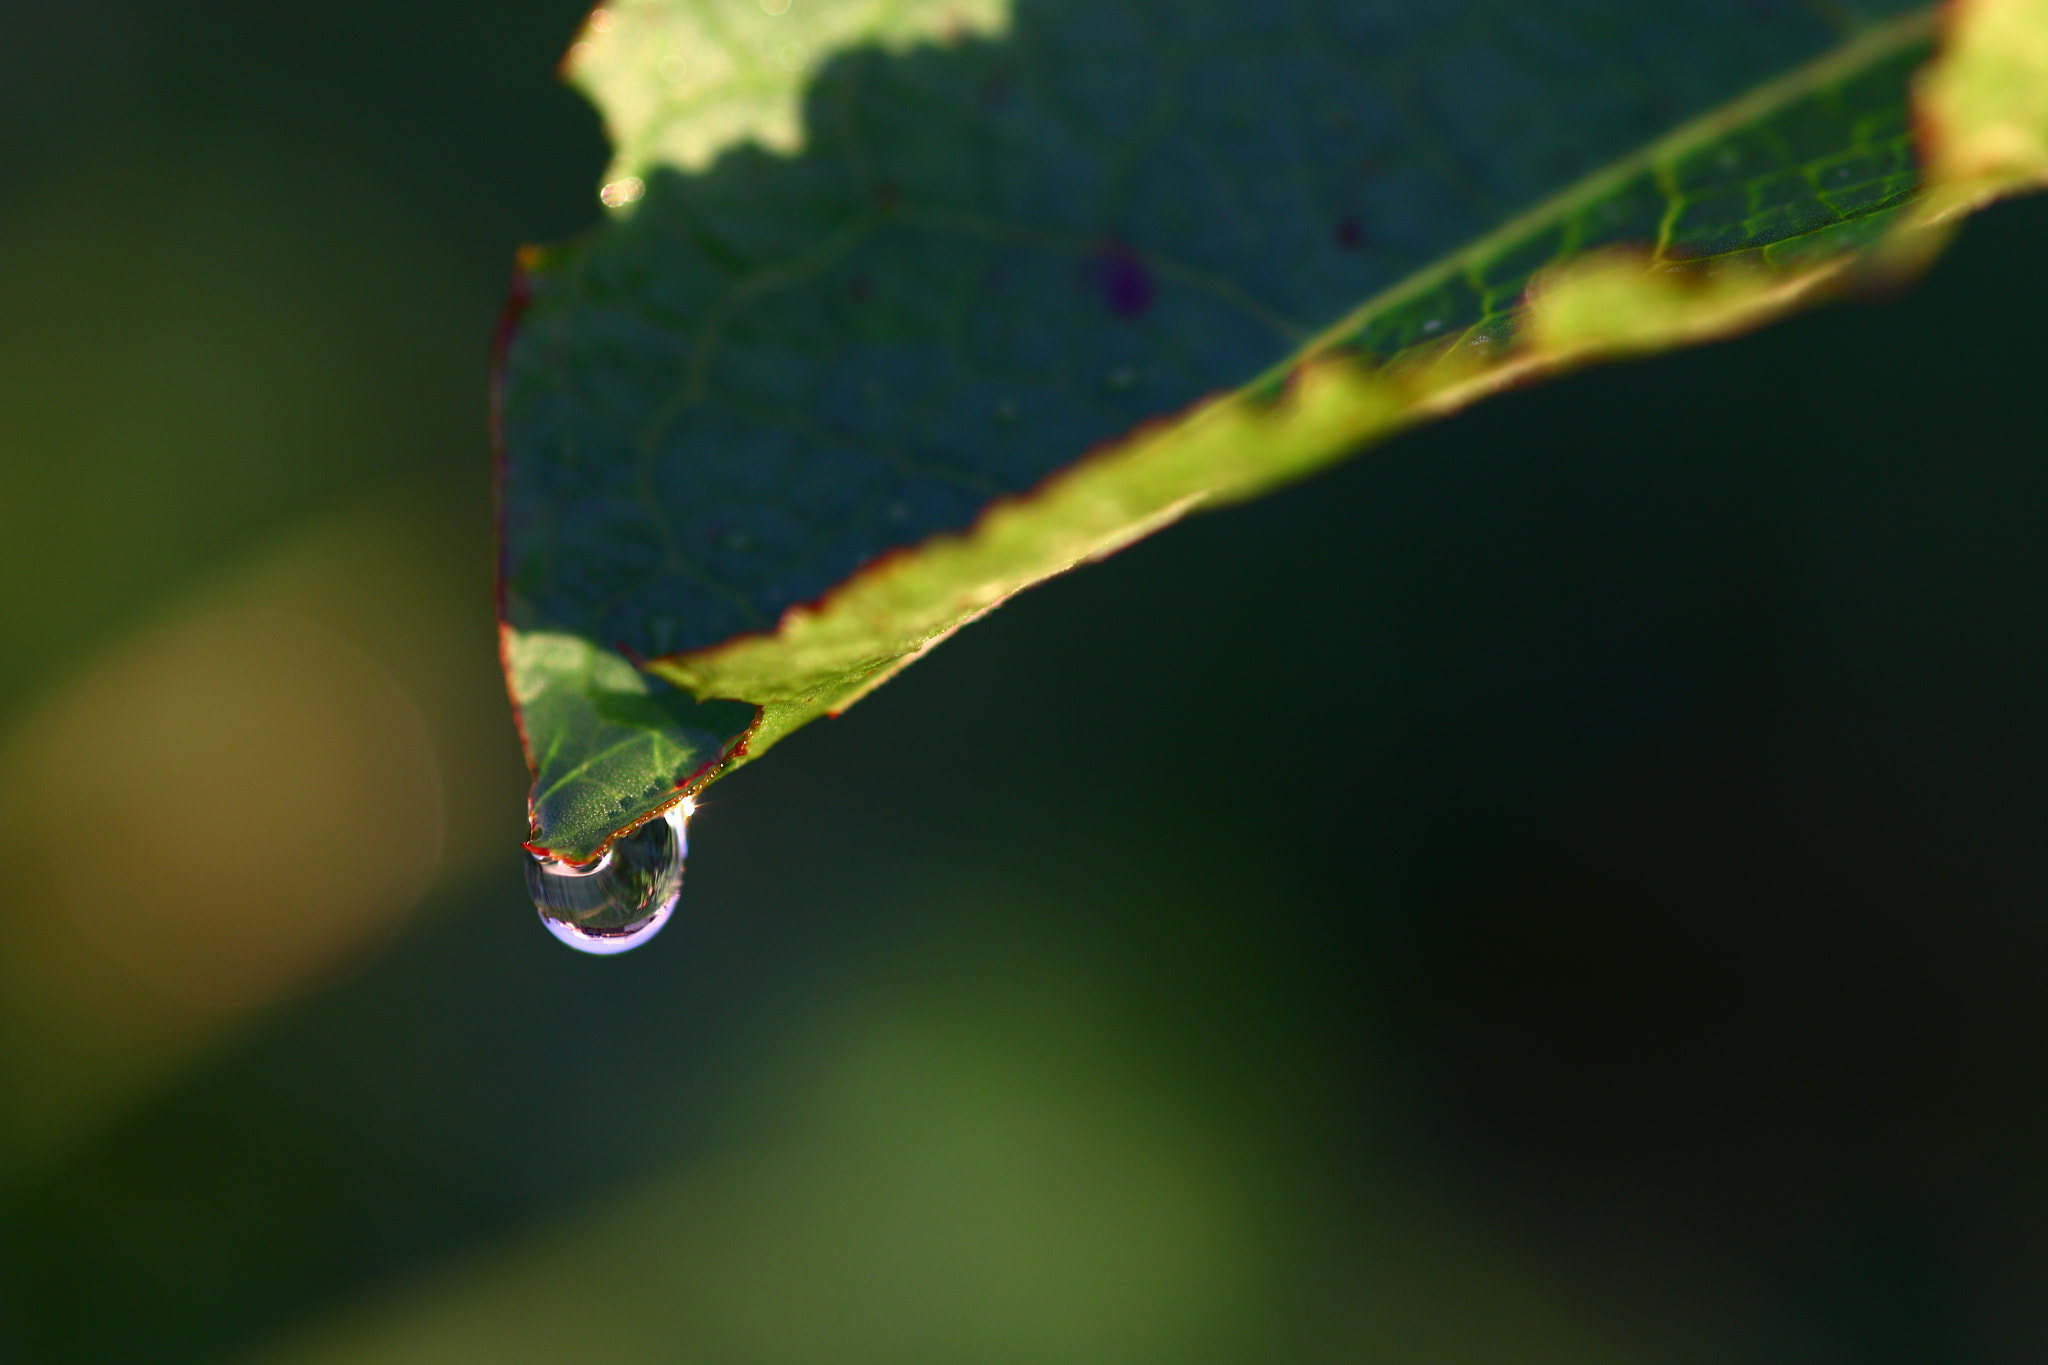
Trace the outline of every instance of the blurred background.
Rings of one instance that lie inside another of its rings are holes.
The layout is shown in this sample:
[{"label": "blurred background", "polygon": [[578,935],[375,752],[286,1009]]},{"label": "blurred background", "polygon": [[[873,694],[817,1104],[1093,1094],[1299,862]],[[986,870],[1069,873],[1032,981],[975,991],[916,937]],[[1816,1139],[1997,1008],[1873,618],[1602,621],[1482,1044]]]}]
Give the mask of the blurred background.
[{"label": "blurred background", "polygon": [[1011,604],[851,711],[718,786],[695,823],[683,912],[649,949],[609,961],[567,953],[538,924],[521,885],[524,773],[495,665],[485,427],[486,352],[515,248],[594,223],[605,150],[594,115],[550,74],[582,16],[577,3],[278,6],[84,1],[12,13],[0,79],[0,828],[8,837],[0,960],[0,1360],[11,1362],[1396,1362],[2033,1362],[2048,1358],[2048,798],[2048,471],[2039,434],[2048,201],[1988,213],[1911,294],[1833,308],[1730,345],[1592,374],[1490,402],[1265,502],[1196,521]]}]

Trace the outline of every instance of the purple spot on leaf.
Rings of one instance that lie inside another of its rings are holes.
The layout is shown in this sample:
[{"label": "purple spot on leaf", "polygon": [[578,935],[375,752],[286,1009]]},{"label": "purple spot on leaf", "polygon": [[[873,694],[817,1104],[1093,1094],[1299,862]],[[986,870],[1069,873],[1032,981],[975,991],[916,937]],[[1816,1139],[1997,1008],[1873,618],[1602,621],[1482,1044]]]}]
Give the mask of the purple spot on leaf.
[{"label": "purple spot on leaf", "polygon": [[1095,263],[1096,282],[1104,301],[1112,312],[1122,317],[1135,317],[1144,313],[1152,301],[1153,283],[1149,272],[1140,258],[1121,244],[1109,243],[1098,252]]}]

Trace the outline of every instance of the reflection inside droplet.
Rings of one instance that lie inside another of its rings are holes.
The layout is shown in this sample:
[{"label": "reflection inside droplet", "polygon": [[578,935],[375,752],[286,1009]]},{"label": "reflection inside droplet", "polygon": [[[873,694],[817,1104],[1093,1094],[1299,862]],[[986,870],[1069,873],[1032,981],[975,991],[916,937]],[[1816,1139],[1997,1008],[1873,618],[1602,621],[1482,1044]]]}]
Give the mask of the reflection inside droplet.
[{"label": "reflection inside droplet", "polygon": [[636,202],[645,191],[644,181],[636,177],[627,177],[604,185],[599,193],[600,201],[608,207],[621,207]]},{"label": "reflection inside droplet", "polygon": [[544,924],[555,937],[579,951],[607,955],[635,948],[655,935],[668,920],[678,900],[687,848],[686,825],[695,803],[686,800],[619,839],[596,862],[583,866],[529,855],[526,882]]}]

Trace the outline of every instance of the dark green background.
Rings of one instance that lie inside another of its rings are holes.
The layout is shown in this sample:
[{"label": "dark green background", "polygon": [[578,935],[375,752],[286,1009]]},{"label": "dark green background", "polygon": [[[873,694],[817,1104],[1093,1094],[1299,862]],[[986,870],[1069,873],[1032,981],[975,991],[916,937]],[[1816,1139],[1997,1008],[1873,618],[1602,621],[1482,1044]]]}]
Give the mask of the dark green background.
[{"label": "dark green background", "polygon": [[[1623,1360],[2006,1362],[2048,1355],[2048,940],[2042,792],[2048,506],[2039,419],[2044,202],[1989,213],[1912,294],[1828,310],[1731,345],[1587,375],[1489,403],[1263,503],[1202,519],[1021,598],[852,710],[720,786],[695,826],[684,912],[647,951],[605,962],[567,954],[532,922],[515,853],[523,816],[510,730],[475,789],[499,793],[503,857],[454,867],[385,955],[339,985],[248,1016],[190,1066],[0,1183],[0,1360],[209,1362],[448,1281],[447,1268],[558,1237],[670,1175],[759,1157],[847,1196],[705,1245],[796,1305],[851,1301],[840,1350],[695,1349],[644,1307],[638,1245],[587,1260],[591,1300],[622,1303],[597,1359],[1016,1360],[1001,1324],[1069,1313],[1059,1266],[1091,1262],[1144,1159],[1063,1162],[1059,1136],[1136,1104],[1239,1202],[1214,1256],[1240,1288],[1202,1337],[1214,1360],[1549,1361],[1589,1332]],[[494,705],[483,367],[513,247],[590,223],[604,154],[594,117],[547,74],[579,18],[574,5],[368,4],[321,12],[221,4],[40,6],[14,18],[0,61],[0,332],[5,611],[0,687],[9,720],[180,591],[347,505],[404,500],[475,605],[475,627],[442,643],[481,711]],[[903,1151],[979,1160],[966,1113],[986,1088],[1026,1152],[1039,1114],[1050,1154],[934,1185]],[[835,1047],[894,1038],[856,1143],[821,1092],[868,1074]],[[1047,1284],[961,1280],[951,1262],[996,1265],[1033,1237]],[[1189,1359],[1157,1329],[1102,1359]],[[835,1238],[842,1260],[792,1253],[778,1281],[780,1239]],[[1087,1307],[1111,1341],[1126,1304]]]}]

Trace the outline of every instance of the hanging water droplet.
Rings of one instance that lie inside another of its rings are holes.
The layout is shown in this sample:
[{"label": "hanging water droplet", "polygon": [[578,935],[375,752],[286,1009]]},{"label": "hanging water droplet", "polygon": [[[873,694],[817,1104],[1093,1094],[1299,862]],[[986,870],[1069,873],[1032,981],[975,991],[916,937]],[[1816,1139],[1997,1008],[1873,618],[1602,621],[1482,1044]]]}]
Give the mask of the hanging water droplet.
[{"label": "hanging water droplet", "polygon": [[585,953],[612,954],[632,949],[652,938],[670,918],[679,896],[687,850],[686,823],[695,803],[688,799],[615,841],[609,850],[592,864],[582,866],[530,855],[526,874],[529,889],[544,925],[557,939]]}]

